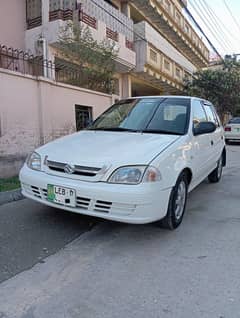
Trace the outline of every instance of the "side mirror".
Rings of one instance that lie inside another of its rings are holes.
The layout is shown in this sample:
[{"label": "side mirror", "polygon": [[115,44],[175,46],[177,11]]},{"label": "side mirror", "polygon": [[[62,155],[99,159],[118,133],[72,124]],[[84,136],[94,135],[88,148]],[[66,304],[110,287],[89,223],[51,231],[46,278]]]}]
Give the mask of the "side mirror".
[{"label": "side mirror", "polygon": [[211,133],[215,131],[217,127],[216,126],[213,122],[200,122],[197,127],[193,129],[193,133],[195,136],[198,135],[206,134]]}]

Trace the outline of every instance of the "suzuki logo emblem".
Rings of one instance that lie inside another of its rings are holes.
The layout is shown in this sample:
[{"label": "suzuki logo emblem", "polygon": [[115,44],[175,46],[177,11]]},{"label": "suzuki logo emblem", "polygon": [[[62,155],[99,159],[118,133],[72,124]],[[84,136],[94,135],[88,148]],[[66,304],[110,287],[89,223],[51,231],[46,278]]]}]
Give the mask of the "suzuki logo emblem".
[{"label": "suzuki logo emblem", "polygon": [[65,173],[72,174],[74,173],[74,166],[72,166],[68,164],[66,165],[65,165],[64,169]]}]

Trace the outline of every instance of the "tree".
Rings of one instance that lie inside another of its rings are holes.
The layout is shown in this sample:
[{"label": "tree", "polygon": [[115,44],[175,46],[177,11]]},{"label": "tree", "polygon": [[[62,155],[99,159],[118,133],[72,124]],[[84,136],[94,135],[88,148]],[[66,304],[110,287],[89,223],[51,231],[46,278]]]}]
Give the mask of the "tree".
[{"label": "tree", "polygon": [[239,63],[235,60],[231,59],[226,59],[221,67],[216,69],[212,69],[202,70],[194,74],[192,81],[188,81],[185,86],[185,91],[188,95],[201,97],[210,101],[215,105],[220,115],[221,119],[223,119],[225,113],[229,112],[235,114],[240,104],[240,67]]},{"label": "tree", "polygon": [[[112,93],[114,89],[113,82],[113,78],[115,71],[115,63],[114,59],[116,58],[118,52],[113,42],[106,40],[99,43],[93,39],[90,29],[87,27],[83,27],[79,24],[69,23],[61,32],[57,46],[59,50],[61,58],[61,62],[65,65],[64,76],[69,70],[69,76],[66,78],[68,83],[95,90],[102,91],[108,93]],[[61,73],[61,66],[60,71]]]}]

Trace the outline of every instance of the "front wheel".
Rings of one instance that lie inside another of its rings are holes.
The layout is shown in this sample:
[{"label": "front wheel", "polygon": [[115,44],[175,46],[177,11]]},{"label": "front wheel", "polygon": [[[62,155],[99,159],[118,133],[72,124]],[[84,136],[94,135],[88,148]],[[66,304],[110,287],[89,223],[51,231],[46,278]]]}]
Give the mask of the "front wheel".
[{"label": "front wheel", "polygon": [[210,183],[216,183],[220,181],[222,175],[223,165],[223,156],[222,154],[219,160],[218,159],[217,167],[209,174],[208,179]]},{"label": "front wheel", "polygon": [[188,183],[186,174],[182,173],[179,177],[176,183],[176,184],[173,188],[170,195],[167,214],[159,223],[160,226],[167,229],[172,230],[176,229],[181,223],[183,218],[186,206],[188,190]]}]

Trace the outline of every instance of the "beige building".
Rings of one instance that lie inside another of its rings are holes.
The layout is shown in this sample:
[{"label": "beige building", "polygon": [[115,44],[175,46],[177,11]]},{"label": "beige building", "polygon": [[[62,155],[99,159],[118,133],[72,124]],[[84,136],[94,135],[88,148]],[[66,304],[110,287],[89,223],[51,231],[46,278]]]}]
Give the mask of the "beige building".
[{"label": "beige building", "polygon": [[[184,78],[190,78],[193,72],[208,65],[209,57],[209,51],[182,12],[183,8],[178,0],[19,0],[8,1],[0,0],[0,58],[0,177],[15,174],[27,154],[35,147],[57,137],[82,128],[92,116],[94,118],[117,99],[130,96],[169,94],[181,94]],[[116,89],[114,95],[106,94],[64,84],[56,76],[56,63],[58,56],[55,46],[58,40],[60,32],[70,20],[83,26],[88,26],[94,38],[98,41],[108,39],[113,42],[118,50],[118,55],[116,59]],[[35,72],[33,66],[25,63],[30,55],[25,55],[23,51],[33,55],[42,57],[52,63],[51,69],[44,66],[41,74]],[[15,48],[10,51],[9,47]]]},{"label": "beige building", "polygon": [[[136,95],[171,93],[178,93],[182,90],[183,78],[190,77],[193,72],[208,65],[209,57],[209,51],[183,14],[180,1],[175,0],[53,0],[13,0],[0,2],[0,43],[29,51],[35,55],[45,54],[46,59],[54,61],[54,55],[51,46],[58,41],[59,35],[64,25],[73,20],[78,23],[89,27],[94,38],[100,41],[107,38],[114,42],[119,51],[116,61],[119,84],[116,90],[117,94],[121,97]],[[9,15],[12,22],[11,27],[7,28]],[[46,40],[46,52],[40,39]]]},{"label": "beige building", "polygon": [[[95,39],[99,41],[107,38],[115,42],[120,52],[116,61],[119,83],[117,91],[121,97],[136,95],[171,93],[178,93],[182,90],[183,78],[190,77],[193,72],[208,65],[209,51],[183,14],[179,0],[133,0],[129,1],[123,0],[74,0],[62,1],[44,0],[41,5],[39,0],[28,0],[27,5],[27,29],[25,33],[25,47],[35,54],[37,54],[36,42],[40,36],[44,36],[49,46],[57,41],[61,29],[70,20],[74,20],[81,24],[89,27]],[[48,49],[48,58],[52,59],[52,56]]]}]

